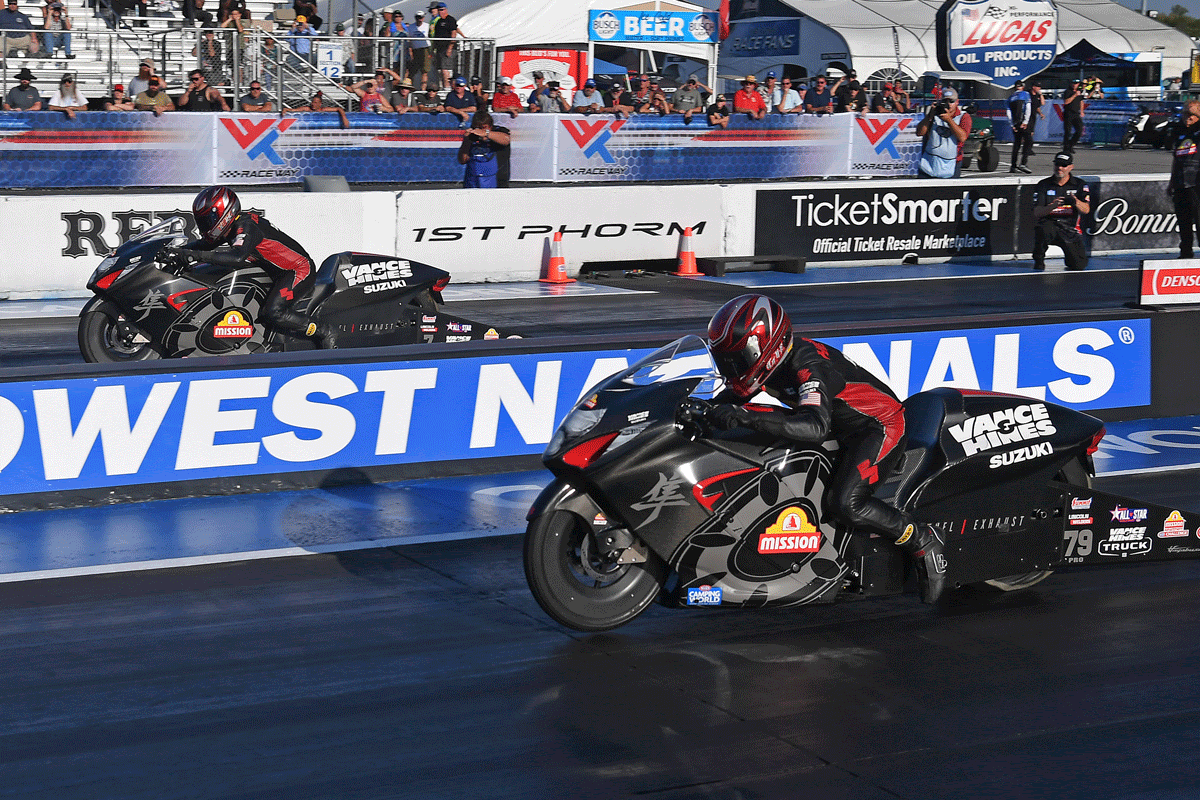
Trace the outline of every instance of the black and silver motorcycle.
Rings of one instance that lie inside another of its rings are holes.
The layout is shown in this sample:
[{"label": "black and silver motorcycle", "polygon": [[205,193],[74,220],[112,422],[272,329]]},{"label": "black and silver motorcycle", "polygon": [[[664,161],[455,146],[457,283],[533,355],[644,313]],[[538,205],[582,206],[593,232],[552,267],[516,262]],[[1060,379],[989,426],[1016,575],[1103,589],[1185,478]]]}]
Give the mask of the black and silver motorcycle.
[{"label": "black and silver motorcycle", "polygon": [[[259,266],[232,268],[190,263],[183,257],[163,254],[164,247],[186,245],[188,224],[182,217],[171,217],[126,241],[100,263],[86,285],[95,295],[80,312],[78,343],[84,359],[90,362],[118,362],[165,358],[224,355],[313,349],[313,341],[279,332],[264,325],[258,315],[273,282],[269,274]],[[393,256],[345,251],[329,256],[319,267],[312,292],[296,300],[295,309],[313,316],[338,330],[338,347],[361,347],[503,338],[496,328],[440,312],[441,293],[451,275],[431,266]]]},{"label": "black and silver motorcycle", "polygon": [[[911,561],[889,540],[850,531],[825,512],[824,495],[839,456],[835,442],[808,447],[782,443],[746,429],[718,432],[706,428],[704,409],[723,385],[705,341],[692,335],[670,344],[591,390],[564,420],[542,457],[556,477],[531,508],[524,549],[526,579],[538,603],[556,621],[582,631],[600,631],[628,623],[656,599],[670,606],[762,606],[831,603],[839,599],[897,594],[914,585]],[[1102,422],[1088,415],[1034,398],[942,388],[918,393],[904,402],[908,441],[903,466],[881,493],[919,520],[936,525],[945,536],[949,586],[985,583],[1006,591],[1028,588],[1068,563],[1130,563],[1154,559],[1200,557],[1200,542],[1187,538],[1200,527],[1200,517],[1096,492],[1090,488],[1091,457],[1104,433]]]},{"label": "black and silver motorcycle", "polygon": [[1174,137],[1179,124],[1178,114],[1167,111],[1151,111],[1147,106],[1141,106],[1138,113],[1129,120],[1121,140],[1121,149],[1127,149],[1136,144],[1147,144],[1156,149],[1160,149],[1169,146]]}]

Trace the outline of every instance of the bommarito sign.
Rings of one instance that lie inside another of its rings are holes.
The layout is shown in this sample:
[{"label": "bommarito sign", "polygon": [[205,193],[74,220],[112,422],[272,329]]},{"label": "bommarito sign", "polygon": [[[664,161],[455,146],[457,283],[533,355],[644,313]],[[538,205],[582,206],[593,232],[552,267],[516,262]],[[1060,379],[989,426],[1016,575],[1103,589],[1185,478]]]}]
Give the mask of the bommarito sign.
[{"label": "bommarito sign", "polygon": [[1013,252],[1015,186],[942,186],[930,184],[910,187],[773,190],[757,192],[756,252],[802,256],[816,262],[837,261],[880,261],[897,263],[909,254],[938,259],[954,257],[985,257]]}]

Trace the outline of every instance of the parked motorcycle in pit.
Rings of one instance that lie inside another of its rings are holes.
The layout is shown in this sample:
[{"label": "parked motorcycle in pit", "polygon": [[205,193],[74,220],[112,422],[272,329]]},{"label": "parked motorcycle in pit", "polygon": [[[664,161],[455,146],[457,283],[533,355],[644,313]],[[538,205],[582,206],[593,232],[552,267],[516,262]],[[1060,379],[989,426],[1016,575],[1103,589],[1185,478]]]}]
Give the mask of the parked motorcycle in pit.
[{"label": "parked motorcycle in pit", "polygon": [[[79,313],[78,344],[85,360],[91,362],[121,362],[163,358],[226,355],[313,349],[313,340],[279,332],[265,326],[258,315],[274,280],[260,267],[231,268],[189,263],[184,257],[163,255],[163,247],[186,245],[187,222],[181,217],[171,217],[128,240],[102,261],[86,285],[95,295]],[[450,274],[431,266],[391,256],[346,251],[329,256],[318,269],[311,293],[297,299],[295,308],[337,329],[339,347],[363,347],[501,338],[503,334],[493,327],[440,312],[441,291],[449,282]]]},{"label": "parked motorcycle in pit", "polygon": [[[722,384],[705,341],[692,335],[676,341],[593,388],[567,416],[547,447],[542,460],[555,477],[531,508],[524,546],[524,569],[532,593],[546,613],[561,624],[583,631],[601,631],[628,623],[655,600],[670,606],[786,606],[897,594],[914,585],[910,559],[889,540],[848,530],[826,512],[823,498],[840,456],[834,441],[812,447],[780,442],[746,429],[718,432],[705,428],[704,408]],[[1006,591],[1028,588],[1067,563],[1119,563],[1200,556],[1200,544],[1170,537],[1200,530],[1200,517],[1096,492],[1090,488],[1091,457],[1105,431],[1100,421],[1088,415],[1034,398],[942,388],[918,393],[904,402],[908,442],[902,467],[881,493],[919,520],[936,525],[945,536],[949,586],[985,583]]]},{"label": "parked motorcycle in pit", "polygon": [[1156,149],[1160,149],[1169,146],[1175,135],[1179,122],[1177,113],[1163,111],[1151,112],[1147,106],[1141,106],[1137,115],[1130,119],[1121,140],[1121,149],[1127,149],[1136,144],[1147,144]]}]

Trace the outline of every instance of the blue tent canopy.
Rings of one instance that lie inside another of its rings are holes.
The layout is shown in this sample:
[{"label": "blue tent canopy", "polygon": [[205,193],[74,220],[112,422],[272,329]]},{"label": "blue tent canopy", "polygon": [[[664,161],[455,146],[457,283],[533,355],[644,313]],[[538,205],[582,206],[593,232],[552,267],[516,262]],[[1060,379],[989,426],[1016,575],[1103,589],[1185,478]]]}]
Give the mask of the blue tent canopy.
[{"label": "blue tent canopy", "polygon": [[629,72],[625,67],[597,58],[594,61],[594,71],[597,74],[612,75],[625,75]]}]

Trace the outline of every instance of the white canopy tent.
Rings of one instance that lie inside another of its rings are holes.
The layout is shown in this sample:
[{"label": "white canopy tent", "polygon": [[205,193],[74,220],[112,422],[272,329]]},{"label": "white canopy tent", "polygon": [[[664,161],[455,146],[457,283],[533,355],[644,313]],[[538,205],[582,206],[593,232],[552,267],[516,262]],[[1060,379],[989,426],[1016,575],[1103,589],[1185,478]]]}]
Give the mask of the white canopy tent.
[{"label": "white canopy tent", "polygon": [[[938,68],[936,17],[941,0],[781,0],[800,13],[800,56],[787,61],[804,67],[810,74],[824,71],[830,59],[823,62],[817,57],[822,53],[846,52],[849,59],[841,59],[855,70],[862,81],[874,74],[893,74],[899,59],[900,69],[909,79]],[[1162,52],[1164,76],[1179,74],[1191,66],[1193,43],[1185,34],[1109,0],[1058,0],[1058,53],[1086,38],[1100,49],[1111,53]],[[784,66],[779,57],[757,58],[721,58],[722,73],[757,74]]]},{"label": "white canopy tent", "polygon": [[[705,11],[703,7],[680,0],[654,0],[633,4],[623,4],[609,0],[500,0],[458,19],[460,26],[472,37],[494,39],[498,50],[543,47],[587,49],[589,56],[589,73],[594,74],[594,48],[588,39],[589,10],[645,10],[689,12],[693,13]],[[709,63],[709,85],[714,81],[716,56],[714,46],[701,44],[650,42],[616,42],[615,46],[670,54]]]}]

